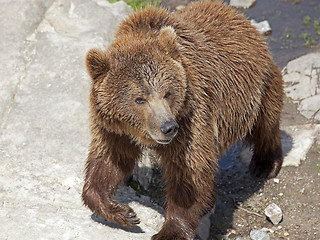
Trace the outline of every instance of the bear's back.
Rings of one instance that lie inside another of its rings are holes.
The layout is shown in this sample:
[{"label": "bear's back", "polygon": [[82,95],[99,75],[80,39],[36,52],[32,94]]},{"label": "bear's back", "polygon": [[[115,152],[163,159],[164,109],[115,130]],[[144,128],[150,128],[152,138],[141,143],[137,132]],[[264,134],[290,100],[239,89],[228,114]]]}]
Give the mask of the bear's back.
[{"label": "bear's back", "polygon": [[[233,142],[238,137],[244,137],[256,120],[268,80],[280,72],[271,58],[267,47],[258,31],[239,13],[235,10],[218,1],[198,1],[190,4],[180,11],[171,13],[162,8],[151,7],[135,12],[121,23],[116,34],[116,42],[120,39],[130,40],[136,38],[156,38],[163,27],[171,26],[177,35],[176,41],[179,46],[179,51],[186,74],[188,83],[188,88],[186,97],[188,103],[194,99],[201,100],[201,106],[207,106],[206,112],[215,116],[218,126],[224,126],[226,138]],[[188,104],[187,108],[196,104]],[[246,116],[251,116],[249,120]]]}]

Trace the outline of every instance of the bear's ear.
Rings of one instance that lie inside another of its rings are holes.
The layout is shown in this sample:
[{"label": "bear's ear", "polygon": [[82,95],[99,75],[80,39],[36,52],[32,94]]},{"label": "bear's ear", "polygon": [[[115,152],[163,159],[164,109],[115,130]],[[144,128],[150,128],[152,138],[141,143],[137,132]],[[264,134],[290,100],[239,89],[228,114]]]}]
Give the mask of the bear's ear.
[{"label": "bear's ear", "polygon": [[86,56],[86,64],[87,70],[89,74],[93,81],[97,80],[97,78],[103,74],[108,72],[110,67],[109,62],[109,60],[106,53],[99,49],[93,49],[89,50]]},{"label": "bear's ear", "polygon": [[161,29],[158,37],[158,41],[163,50],[165,50],[172,58],[176,60],[180,57],[178,49],[178,44],[177,46],[176,40],[177,36],[175,30],[170,26],[166,26]]}]

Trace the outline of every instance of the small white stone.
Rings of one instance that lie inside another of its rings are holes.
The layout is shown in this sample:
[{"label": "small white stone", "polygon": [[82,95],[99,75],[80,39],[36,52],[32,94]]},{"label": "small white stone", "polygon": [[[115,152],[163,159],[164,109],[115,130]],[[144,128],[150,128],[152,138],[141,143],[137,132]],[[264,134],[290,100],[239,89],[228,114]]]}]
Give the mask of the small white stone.
[{"label": "small white stone", "polygon": [[274,203],[271,203],[265,210],[265,214],[270,221],[275,225],[279,224],[283,217],[281,208]]},{"label": "small white stone", "polygon": [[265,231],[261,229],[262,230],[252,230],[250,233],[250,238],[253,240],[270,240],[270,238],[268,234],[265,232],[267,231]]},{"label": "small white stone", "polygon": [[238,8],[249,8],[257,1],[255,0],[231,0],[230,2],[230,6],[232,6]]},{"label": "small white stone", "polygon": [[260,34],[266,35],[270,34],[272,30],[271,29],[269,22],[266,20],[259,22],[254,21],[256,20],[251,20],[251,24],[258,30]]},{"label": "small white stone", "polygon": [[281,181],[279,179],[275,178],[273,179],[274,183],[279,183]]}]

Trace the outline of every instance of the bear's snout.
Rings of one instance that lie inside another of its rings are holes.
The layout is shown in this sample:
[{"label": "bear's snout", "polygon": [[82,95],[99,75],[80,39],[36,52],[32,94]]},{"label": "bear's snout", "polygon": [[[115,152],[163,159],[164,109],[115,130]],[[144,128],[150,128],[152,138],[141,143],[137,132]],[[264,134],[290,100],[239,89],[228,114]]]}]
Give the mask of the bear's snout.
[{"label": "bear's snout", "polygon": [[175,120],[171,119],[172,120],[167,121],[162,124],[160,128],[161,132],[165,135],[165,137],[169,138],[173,138],[176,134],[178,130],[179,126],[177,122]]}]

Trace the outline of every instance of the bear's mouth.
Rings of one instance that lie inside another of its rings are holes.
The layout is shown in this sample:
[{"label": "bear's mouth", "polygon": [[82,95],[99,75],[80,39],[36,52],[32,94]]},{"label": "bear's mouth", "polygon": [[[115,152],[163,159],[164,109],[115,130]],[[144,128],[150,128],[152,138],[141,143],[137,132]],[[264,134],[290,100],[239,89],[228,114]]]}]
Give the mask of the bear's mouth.
[{"label": "bear's mouth", "polygon": [[162,144],[166,144],[170,143],[172,139],[168,139],[170,140],[157,140],[158,143]]}]

